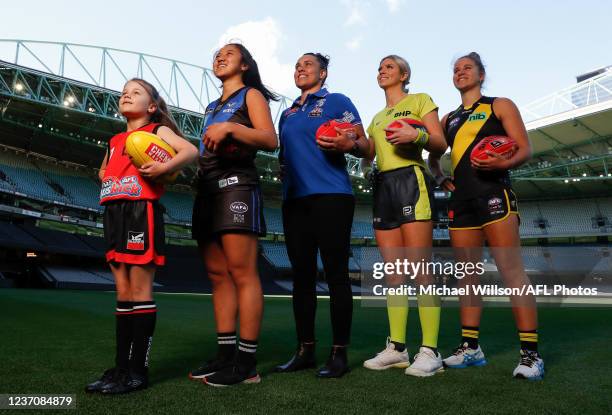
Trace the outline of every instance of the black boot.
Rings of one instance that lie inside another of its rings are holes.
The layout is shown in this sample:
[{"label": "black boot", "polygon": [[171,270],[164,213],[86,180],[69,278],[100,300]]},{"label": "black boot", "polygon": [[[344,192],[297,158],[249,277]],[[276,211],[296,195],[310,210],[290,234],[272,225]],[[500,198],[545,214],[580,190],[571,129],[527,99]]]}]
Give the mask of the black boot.
[{"label": "black boot", "polygon": [[126,370],[122,370],[115,384],[109,383],[100,390],[101,393],[105,395],[111,395],[124,394],[148,388],[148,377],[147,373],[141,374]]},{"label": "black boot", "polygon": [[96,392],[100,392],[104,387],[108,387],[108,385],[114,385],[117,381],[120,376],[121,369],[116,367],[106,370],[104,373],[99,379],[91,383],[86,386],[85,391],[89,393]]},{"label": "black boot", "polygon": [[317,377],[324,378],[337,378],[341,377],[345,374],[350,371],[348,366],[347,351],[347,346],[333,346],[329,357],[326,364],[317,371]]},{"label": "black boot", "polygon": [[296,352],[292,358],[287,363],[280,365],[275,368],[275,372],[284,373],[293,372],[316,367],[315,356],[315,343],[300,343],[297,348]]}]

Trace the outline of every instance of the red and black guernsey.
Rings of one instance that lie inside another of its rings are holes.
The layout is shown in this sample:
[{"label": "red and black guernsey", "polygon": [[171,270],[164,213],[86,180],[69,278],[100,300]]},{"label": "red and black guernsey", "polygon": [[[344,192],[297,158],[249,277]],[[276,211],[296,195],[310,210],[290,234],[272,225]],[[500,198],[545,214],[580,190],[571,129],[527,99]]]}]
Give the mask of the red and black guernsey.
[{"label": "red and black guernsey", "polygon": [[122,263],[137,265],[143,265],[151,263],[158,265],[165,265],[164,251],[165,237],[164,231],[163,208],[158,202],[164,191],[164,186],[142,177],[125,152],[125,142],[130,133],[134,131],[145,131],[155,134],[161,124],[151,123],[132,131],[118,134],[112,137],[109,142],[108,155],[106,169],[102,182],[100,197],[100,204],[105,206],[103,220],[106,249],[106,260]]},{"label": "red and black guernsey", "polygon": [[160,125],[156,123],[151,123],[132,131],[120,133],[112,137],[109,141],[107,163],[100,194],[100,204],[103,205],[114,200],[159,200],[164,193],[164,189],[163,185],[144,179],[138,171],[138,169],[131,161],[125,150],[125,143],[128,136],[135,131],[145,131],[155,134]]}]

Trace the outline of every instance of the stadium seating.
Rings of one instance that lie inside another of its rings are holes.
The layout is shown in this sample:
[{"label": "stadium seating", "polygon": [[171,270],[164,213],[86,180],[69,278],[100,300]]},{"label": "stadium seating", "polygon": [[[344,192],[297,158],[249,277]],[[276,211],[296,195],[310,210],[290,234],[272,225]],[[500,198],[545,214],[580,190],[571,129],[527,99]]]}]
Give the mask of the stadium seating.
[{"label": "stadium seating", "polygon": [[[521,217],[521,236],[527,236],[550,235],[567,236],[593,234],[597,234],[607,230],[597,226],[593,219],[600,217],[607,218],[609,224],[612,220],[612,198],[599,198],[597,199],[585,199],[531,202],[523,203],[519,205]],[[545,227],[539,227],[540,222]]]},{"label": "stadium seating", "polygon": [[[98,204],[99,186],[94,171],[87,171],[81,168],[77,169],[42,158],[28,157],[22,153],[16,153],[11,150],[0,149],[0,191],[23,194],[30,198],[46,202],[66,204],[100,212],[102,208]],[[612,232],[612,198],[599,198],[564,200],[518,202],[521,218],[520,232],[522,237],[565,236],[596,235]],[[166,208],[166,220],[173,223],[186,224],[191,223],[193,200],[193,194],[168,191],[161,200]],[[373,238],[371,206],[359,204],[356,209],[351,234],[352,239]],[[263,209],[269,234],[283,234],[281,208],[268,206]],[[435,239],[449,239],[448,229],[435,227],[433,232]]]},{"label": "stadium seating", "polygon": [[100,185],[89,175],[85,173],[62,165],[37,160],[32,162],[50,182],[60,186],[64,193],[70,200],[72,204],[100,211],[101,209],[99,202]]},{"label": "stadium seating", "polygon": [[37,239],[17,225],[10,223],[0,221],[0,246],[12,246],[26,249],[39,250],[43,248],[41,241]]},{"label": "stadium seating", "polygon": [[272,208],[264,207],[264,215],[268,232],[272,233],[281,234],[283,233],[282,213],[279,208]]},{"label": "stadium seating", "polygon": [[193,204],[194,200],[192,194],[173,192],[166,192],[160,201],[165,206],[167,218],[175,222],[186,223],[191,223],[192,219]]},{"label": "stadium seating", "polygon": [[68,204],[72,202],[66,195],[61,193],[50,185],[50,180],[45,177],[42,172],[35,167],[26,157],[18,155],[9,151],[0,151],[0,168],[4,174],[3,188],[24,194],[31,197],[45,201],[52,202],[58,202]]},{"label": "stadium seating", "polygon": [[[104,287],[111,290],[114,286],[114,279],[111,270],[92,267],[76,267],[54,266],[48,266],[39,268],[45,277],[57,288],[74,288],[78,289]],[[154,282],[153,286],[157,288],[161,287],[161,284]]]}]

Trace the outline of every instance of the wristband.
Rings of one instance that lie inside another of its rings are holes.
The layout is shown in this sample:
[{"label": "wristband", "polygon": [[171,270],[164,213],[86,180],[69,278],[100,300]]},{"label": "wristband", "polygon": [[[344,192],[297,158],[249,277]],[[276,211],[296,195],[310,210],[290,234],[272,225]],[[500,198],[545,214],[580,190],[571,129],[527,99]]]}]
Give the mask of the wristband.
[{"label": "wristband", "polygon": [[418,134],[415,143],[420,146],[423,147],[428,143],[429,139],[429,133],[426,132],[421,129],[418,129]]}]

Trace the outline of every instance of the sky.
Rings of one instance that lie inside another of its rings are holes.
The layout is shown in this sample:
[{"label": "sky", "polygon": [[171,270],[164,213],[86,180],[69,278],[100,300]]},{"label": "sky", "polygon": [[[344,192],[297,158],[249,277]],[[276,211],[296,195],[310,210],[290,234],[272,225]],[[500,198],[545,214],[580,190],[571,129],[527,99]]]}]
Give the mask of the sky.
[{"label": "sky", "polygon": [[329,90],[349,96],[357,107],[365,124],[385,105],[384,94],[376,84],[376,72],[380,58],[392,53],[406,57],[412,68],[410,92],[428,92],[440,107],[441,115],[460,105],[459,95],[452,85],[452,64],[455,58],[471,51],[477,51],[485,62],[487,73],[485,95],[509,97],[522,106],[575,83],[575,76],[603,66],[612,65],[612,48],[605,45],[612,40],[612,2],[608,0],[558,1],[494,1],[332,0],[315,2],[255,1],[232,0],[213,2],[178,0],[169,1],[109,0],[95,2],[47,0],[3,2],[0,39],[24,39],[89,44],[142,52],[210,67],[213,50],[231,39],[239,39],[250,49],[258,63],[264,82],[278,92],[293,98],[299,94],[293,83],[293,67],[300,54],[314,50],[331,56],[328,81]]}]

